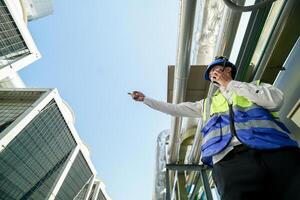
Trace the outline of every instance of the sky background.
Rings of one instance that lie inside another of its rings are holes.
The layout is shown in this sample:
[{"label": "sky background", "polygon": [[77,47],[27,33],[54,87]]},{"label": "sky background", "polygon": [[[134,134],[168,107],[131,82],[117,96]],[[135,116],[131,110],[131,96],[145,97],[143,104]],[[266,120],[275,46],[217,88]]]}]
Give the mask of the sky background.
[{"label": "sky background", "polygon": [[162,131],[170,128],[170,117],[152,110],[141,103],[133,102],[127,93],[133,90],[141,90],[147,95],[162,100],[166,100],[167,92],[167,65],[175,63],[177,42],[179,2],[172,0],[108,0],[88,0],[84,1],[74,0],[67,0],[61,1],[55,0],[54,5],[54,13],[50,16],[29,23],[29,27],[37,47],[42,54],[42,58],[33,64],[21,70],[20,74],[27,87],[44,88],[57,88],[62,98],[67,101],[75,113],[76,121],[75,126],[80,136],[90,148],[92,160],[98,173],[98,177],[105,183],[107,192],[112,199],[117,200],[129,199],[131,200],[152,199],[154,176],[156,141],[158,134]]}]

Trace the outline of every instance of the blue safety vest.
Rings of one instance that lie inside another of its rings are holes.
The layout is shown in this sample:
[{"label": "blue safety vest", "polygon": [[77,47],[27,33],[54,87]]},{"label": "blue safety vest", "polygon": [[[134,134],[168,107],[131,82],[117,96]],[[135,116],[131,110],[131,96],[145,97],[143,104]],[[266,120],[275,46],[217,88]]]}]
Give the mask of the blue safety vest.
[{"label": "blue safety vest", "polygon": [[[239,96],[233,92],[232,99],[232,107],[235,132],[239,140],[251,148],[264,150],[267,149],[276,149],[286,147],[298,147],[297,142],[291,138],[290,132],[283,123],[279,121],[277,113],[273,113],[266,109],[252,102],[243,96]],[[230,114],[228,102],[219,90],[213,96],[204,100],[203,113],[203,127],[201,130],[202,136],[201,159],[204,164],[212,165],[212,157],[225,149],[230,142],[233,136],[230,127]]]}]

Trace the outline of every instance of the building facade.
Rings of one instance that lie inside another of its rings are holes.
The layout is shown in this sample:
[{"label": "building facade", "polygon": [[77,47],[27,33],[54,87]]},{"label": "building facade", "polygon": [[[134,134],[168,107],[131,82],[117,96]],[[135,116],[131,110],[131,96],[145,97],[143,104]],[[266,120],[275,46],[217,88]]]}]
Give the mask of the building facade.
[{"label": "building facade", "polygon": [[26,11],[26,13],[28,21],[30,21],[38,19],[49,15],[53,13],[53,5],[52,0],[23,0],[23,4]]},{"label": "building facade", "polygon": [[89,200],[111,200],[111,199],[108,195],[106,191],[105,186],[103,182],[97,179],[95,179],[90,195],[88,199]]},{"label": "building facade", "polygon": [[29,65],[41,57],[28,29],[27,22],[49,15],[53,12],[52,0],[0,0],[0,196],[0,200],[31,199],[35,200],[50,199],[66,200],[73,199],[82,200],[93,199],[110,200],[101,181],[96,180],[96,171],[90,159],[89,150],[80,138],[74,127],[75,119],[74,113],[65,101],[61,99],[56,89],[28,89],[18,74],[19,70]]},{"label": "building facade", "polygon": [[74,199],[79,193],[84,200],[89,197],[94,181],[96,175],[96,171],[91,161],[86,147],[82,142],[73,125],[74,120],[72,113],[59,96],[56,89],[41,90],[37,89],[1,89],[0,92],[0,165],[0,199],[59,199],[63,200],[70,199]]},{"label": "building facade", "polygon": [[7,79],[3,82],[8,82],[11,76],[15,76],[18,71],[24,67],[28,65],[42,57],[36,46],[32,38],[25,21],[24,15],[24,10],[22,6],[19,1],[13,0],[0,0],[0,81]]}]

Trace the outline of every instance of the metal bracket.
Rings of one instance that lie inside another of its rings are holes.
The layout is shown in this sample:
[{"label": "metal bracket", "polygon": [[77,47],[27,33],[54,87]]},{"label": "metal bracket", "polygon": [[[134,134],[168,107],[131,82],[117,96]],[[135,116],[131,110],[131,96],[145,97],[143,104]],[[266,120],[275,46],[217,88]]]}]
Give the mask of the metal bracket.
[{"label": "metal bracket", "polygon": [[208,169],[207,167],[203,165],[191,164],[167,164],[166,167],[166,200],[171,200],[169,176],[169,172],[170,170],[179,172],[190,171],[195,171],[200,172],[201,178],[203,183],[204,189],[206,196],[207,200],[213,200],[208,177],[206,171]]}]

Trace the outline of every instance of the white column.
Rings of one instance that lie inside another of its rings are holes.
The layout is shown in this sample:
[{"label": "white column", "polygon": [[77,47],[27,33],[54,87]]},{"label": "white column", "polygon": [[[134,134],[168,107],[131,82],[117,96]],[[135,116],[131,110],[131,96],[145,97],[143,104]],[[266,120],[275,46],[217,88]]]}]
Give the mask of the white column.
[{"label": "white column", "polygon": [[93,175],[90,179],[90,181],[86,192],[84,198],[85,200],[89,200],[88,199],[91,193],[92,187],[94,183],[95,179],[95,175]]},{"label": "white column", "polygon": [[100,189],[100,181],[99,180],[95,180],[96,187],[95,188],[92,198],[92,200],[97,200]]}]

